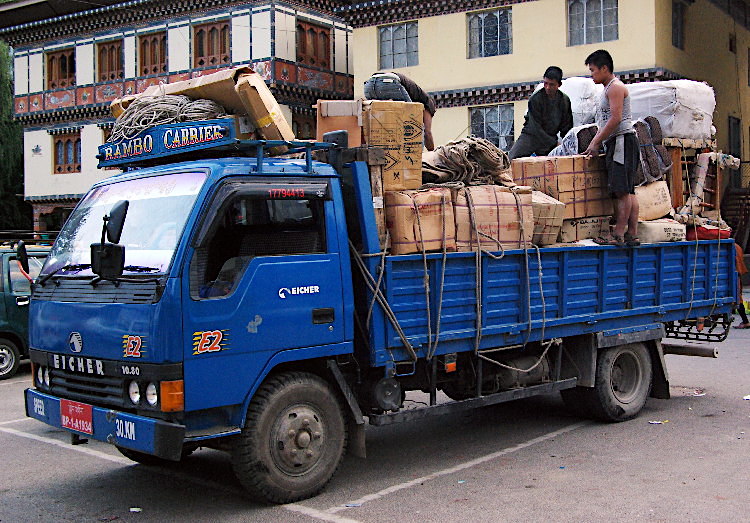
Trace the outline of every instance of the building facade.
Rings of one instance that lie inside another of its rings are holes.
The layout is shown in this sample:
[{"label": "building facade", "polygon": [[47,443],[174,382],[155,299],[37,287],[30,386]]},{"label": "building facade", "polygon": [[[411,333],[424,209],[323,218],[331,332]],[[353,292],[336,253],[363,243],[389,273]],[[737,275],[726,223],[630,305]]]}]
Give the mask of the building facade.
[{"label": "building facade", "polygon": [[685,78],[707,82],[715,89],[717,105],[714,120],[719,148],[745,159],[750,151],[750,88],[750,8],[744,0],[459,0],[455,1],[381,0],[350,5],[337,10],[353,27],[355,96],[363,94],[363,82],[376,70],[395,70],[406,74],[434,95],[439,109],[432,124],[436,145],[473,133],[487,138],[507,150],[521,130],[528,98],[548,65],[560,65],[566,76],[586,76],[585,56],[602,47],[613,55],[616,73],[626,82],[662,80]]},{"label": "building facade", "polygon": [[140,92],[152,85],[198,77],[225,67],[247,65],[266,80],[299,138],[314,137],[315,116],[313,107],[317,99],[352,98],[353,76],[351,29],[339,16],[333,14],[333,5],[325,1],[295,2],[248,2],[223,0],[133,0],[126,2],[0,28],[0,37],[14,47],[15,117],[24,125],[25,198],[33,204],[35,230],[58,230],[80,197],[96,182],[114,173],[97,169],[97,147],[106,140],[114,122],[108,109],[112,99]]}]

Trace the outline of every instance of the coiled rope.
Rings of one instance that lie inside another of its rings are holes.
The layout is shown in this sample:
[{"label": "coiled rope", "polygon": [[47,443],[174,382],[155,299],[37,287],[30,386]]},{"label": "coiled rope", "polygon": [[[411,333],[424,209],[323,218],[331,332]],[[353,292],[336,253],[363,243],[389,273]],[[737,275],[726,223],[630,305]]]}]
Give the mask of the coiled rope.
[{"label": "coiled rope", "polygon": [[126,139],[130,139],[147,129],[157,125],[203,120],[208,120],[226,116],[226,110],[215,101],[203,99],[193,100],[186,96],[180,95],[162,95],[156,96],[139,97],[132,101],[126,110],[116,121],[108,142],[118,142]]}]

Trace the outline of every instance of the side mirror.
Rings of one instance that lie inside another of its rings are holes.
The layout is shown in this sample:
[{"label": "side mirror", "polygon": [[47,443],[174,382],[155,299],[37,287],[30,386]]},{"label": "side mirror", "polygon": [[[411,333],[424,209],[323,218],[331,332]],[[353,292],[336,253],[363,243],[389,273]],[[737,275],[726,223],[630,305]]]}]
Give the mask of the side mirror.
[{"label": "side mirror", "polygon": [[25,247],[25,243],[22,240],[17,243],[16,249],[16,257],[22,268],[24,272],[28,274],[29,270],[29,266],[28,255]]},{"label": "side mirror", "polygon": [[107,240],[112,243],[115,244],[119,243],[123,228],[129,204],[129,200],[121,200],[114,205],[111,210],[106,225],[106,232]]},{"label": "side mirror", "polygon": [[91,271],[104,279],[115,279],[120,277],[123,273],[125,261],[125,247],[121,245],[109,243],[96,243],[90,245],[91,253]]}]

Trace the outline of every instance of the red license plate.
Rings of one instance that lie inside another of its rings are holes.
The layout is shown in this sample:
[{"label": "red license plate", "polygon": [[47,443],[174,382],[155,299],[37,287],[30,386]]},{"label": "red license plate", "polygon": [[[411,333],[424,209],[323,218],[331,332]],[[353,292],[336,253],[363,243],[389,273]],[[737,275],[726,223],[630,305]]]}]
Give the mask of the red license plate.
[{"label": "red license plate", "polygon": [[61,427],[88,434],[93,434],[92,407],[93,406],[69,400],[61,399],[60,402]]}]

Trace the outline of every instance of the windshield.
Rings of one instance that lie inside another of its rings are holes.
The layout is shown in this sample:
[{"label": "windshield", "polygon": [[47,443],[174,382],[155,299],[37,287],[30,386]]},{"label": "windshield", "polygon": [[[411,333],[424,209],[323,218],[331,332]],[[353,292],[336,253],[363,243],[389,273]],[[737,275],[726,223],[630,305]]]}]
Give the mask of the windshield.
[{"label": "windshield", "polygon": [[103,218],[119,200],[129,200],[129,205],[120,241],[125,247],[125,273],[156,274],[165,272],[169,266],[188,215],[206,177],[204,173],[179,173],[131,180],[105,185],[92,190],[84,198],[66,222],[53,247],[41,272],[42,276],[55,272],[61,275],[91,275],[90,265],[91,261],[90,245],[101,241]]}]

